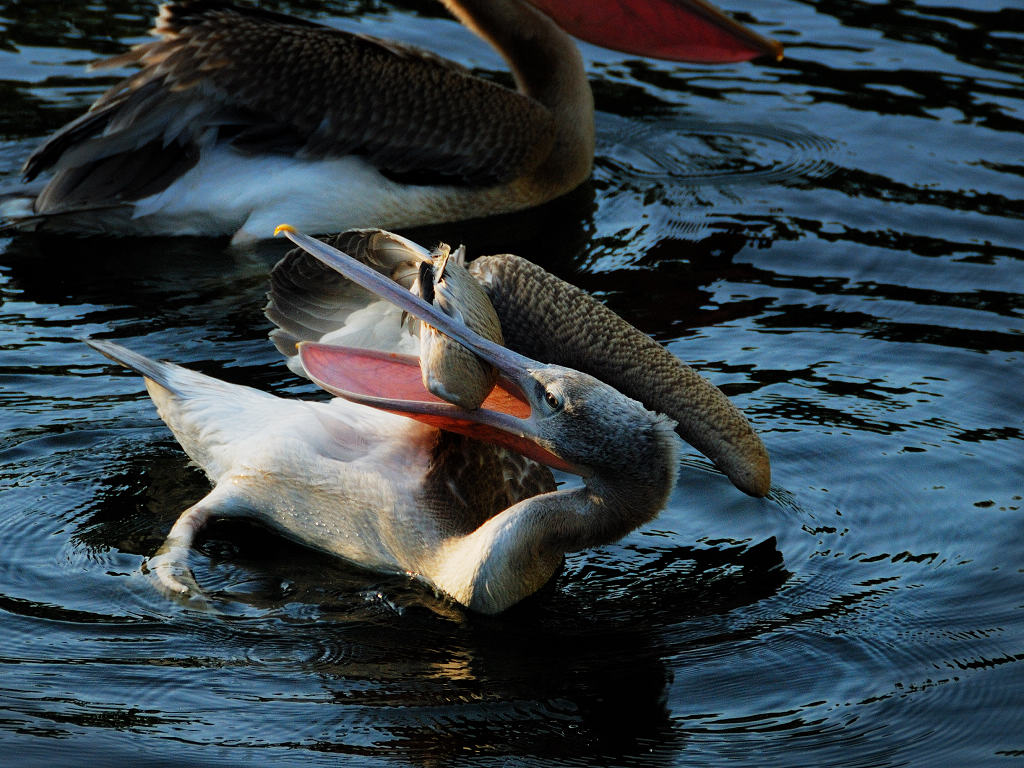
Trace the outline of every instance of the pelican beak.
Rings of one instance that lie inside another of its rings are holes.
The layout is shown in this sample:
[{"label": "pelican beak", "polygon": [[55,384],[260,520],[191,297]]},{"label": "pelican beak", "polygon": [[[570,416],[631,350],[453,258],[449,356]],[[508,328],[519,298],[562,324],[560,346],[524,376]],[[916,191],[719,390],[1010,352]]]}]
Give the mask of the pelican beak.
[{"label": "pelican beak", "polygon": [[783,48],[777,41],[762,36],[740,24],[704,0],[589,0],[585,3],[566,0],[528,0],[531,4],[551,17],[562,29],[583,40],[615,50],[662,59],[708,63],[719,63],[743,61],[766,55],[778,60],[783,58]]},{"label": "pelican beak", "polygon": [[447,335],[496,368],[500,375],[498,384],[478,409],[467,410],[436,397],[423,388],[419,359],[409,356],[306,342],[299,344],[299,357],[307,374],[320,387],[347,400],[410,417],[439,428],[505,446],[547,465],[561,470],[582,474],[581,470],[539,443],[539,432],[532,418],[535,389],[531,371],[545,367],[540,363],[486,339],[380,273],[321,241],[298,232],[288,225],[280,225],[274,235],[283,233],[295,244],[357,284],[388,301]]}]

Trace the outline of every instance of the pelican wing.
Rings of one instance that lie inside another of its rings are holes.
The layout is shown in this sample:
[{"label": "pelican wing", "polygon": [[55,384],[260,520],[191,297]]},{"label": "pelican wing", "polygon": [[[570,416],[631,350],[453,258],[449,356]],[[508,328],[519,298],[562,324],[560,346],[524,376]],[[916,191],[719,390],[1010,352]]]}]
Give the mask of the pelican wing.
[{"label": "pelican wing", "polygon": [[[277,327],[269,334],[277,348],[287,359],[291,370],[305,376],[297,357],[297,344],[305,340],[368,349],[416,354],[419,348],[418,339],[402,321],[402,311],[352,282],[299,248],[289,252],[272,270],[265,315]],[[348,231],[325,240],[335,247],[390,277],[405,288],[410,288],[418,273],[419,264],[429,253],[404,238],[381,230],[369,229]]]},{"label": "pelican wing", "polygon": [[87,338],[86,343],[112,360],[142,375],[161,416],[191,459],[197,463],[214,482],[242,466],[259,466],[260,455],[283,457],[297,464],[309,460],[372,463],[374,456],[387,451],[389,441],[408,434],[408,420],[402,417],[358,406],[337,398],[327,403],[283,399],[249,387],[229,383],[171,363],[152,360],[112,342]]},{"label": "pelican wing", "polygon": [[57,133],[28,159],[23,173],[30,180],[49,168],[62,174],[40,199],[37,210],[87,202],[132,200],[160,191],[195,163],[205,142],[226,141],[241,152],[278,151],[312,159],[353,154],[363,156],[389,175],[410,183],[489,185],[513,179],[548,153],[555,132],[547,109],[522,94],[473,76],[465,69],[419,49],[336,30],[283,15],[209,0],[163,6],[154,31],[161,39],[140,45],[104,64],[111,66],[138,64],[143,69],[109,90],[89,111]]}]

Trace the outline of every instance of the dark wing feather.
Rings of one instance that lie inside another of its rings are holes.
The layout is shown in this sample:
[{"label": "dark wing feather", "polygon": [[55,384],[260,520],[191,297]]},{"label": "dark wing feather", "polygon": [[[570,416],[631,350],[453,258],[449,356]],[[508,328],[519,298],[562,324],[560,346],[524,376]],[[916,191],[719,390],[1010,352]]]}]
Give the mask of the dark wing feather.
[{"label": "dark wing feather", "polygon": [[317,341],[326,333],[343,325],[346,317],[356,308],[370,300],[365,292],[303,251],[296,249],[289,252],[271,271],[271,286],[264,312],[266,316],[276,327],[269,336],[283,355],[291,358],[297,353],[296,344],[301,341]]},{"label": "dark wing feather", "polygon": [[[307,158],[360,154],[392,175],[486,186],[510,181],[549,153],[554,133],[552,117],[544,107],[522,94],[473,76],[465,69],[419,49],[336,30],[278,14],[203,0],[163,6],[154,31],[161,39],[141,45],[107,63],[111,65],[139,64],[143,69],[107,91],[88,112],[58,132],[30,157],[23,172],[28,180],[45,170],[90,169],[65,182],[65,195],[84,183],[100,162],[141,151],[148,156],[145,164],[121,160],[119,172],[129,179],[121,190],[101,189],[104,199],[135,199],[174,179],[174,175],[195,162],[198,147],[210,140],[230,141],[238,150],[295,152]],[[165,152],[185,159],[161,159],[158,179],[140,180],[143,167]]]},{"label": "dark wing feather", "polygon": [[[352,313],[379,299],[301,249],[290,250],[272,269],[264,314],[276,327],[269,335],[283,356],[294,357],[296,344],[301,341],[320,341],[324,335],[342,328]],[[422,256],[404,246],[401,239],[381,230],[366,229],[348,231],[324,240],[328,243],[409,288],[417,275]]]}]

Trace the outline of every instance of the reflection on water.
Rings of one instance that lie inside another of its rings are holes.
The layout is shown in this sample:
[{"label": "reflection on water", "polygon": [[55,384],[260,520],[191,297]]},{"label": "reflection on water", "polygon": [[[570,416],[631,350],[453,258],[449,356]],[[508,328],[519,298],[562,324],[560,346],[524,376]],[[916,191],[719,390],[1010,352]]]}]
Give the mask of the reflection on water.
[{"label": "reflection on water", "polygon": [[[209,488],[160,423],[137,378],[121,372],[78,342],[83,335],[116,338],[145,353],[287,396],[319,396],[280,364],[262,316],[267,270],[287,247],[279,241],[238,252],[215,240],[96,241],[26,236],[0,238],[0,489],[0,666],[0,741],[23,765],[173,763],[196,765],[246,763],[396,765],[1004,765],[1024,757],[1022,571],[1024,389],[1019,388],[1024,311],[1020,140],[1023,16],[1011,7],[746,0],[728,7],[788,46],[785,61],[715,68],[641,61],[584,45],[598,108],[598,155],[592,183],[539,211],[410,233],[424,241],[466,242],[472,252],[517,251],[589,290],[721,385],[755,420],[771,452],[776,486],[765,502],[742,497],[699,456],[684,456],[675,493],[659,519],[615,545],[574,555],[544,591],[499,618],[473,617],[403,578],[370,575],[240,522],[214,525],[191,558],[200,581],[216,594],[215,612],[194,611],[164,599],[141,569],[177,516]],[[148,2],[105,2],[96,6],[0,3],[0,179],[9,184],[38,139],[84,109],[113,78],[81,66],[142,39],[154,11]],[[466,65],[495,71],[501,62],[432,3],[272,3],[335,25],[427,44]]]}]

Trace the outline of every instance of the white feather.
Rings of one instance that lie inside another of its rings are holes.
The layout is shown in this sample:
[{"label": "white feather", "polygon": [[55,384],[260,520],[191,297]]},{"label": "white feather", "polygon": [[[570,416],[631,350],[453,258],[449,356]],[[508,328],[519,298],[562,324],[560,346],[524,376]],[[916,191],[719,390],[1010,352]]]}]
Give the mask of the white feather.
[{"label": "white feather", "polygon": [[303,231],[324,233],[369,226],[398,228],[466,217],[481,210],[479,193],[451,186],[420,186],[400,184],[389,179],[367,162],[355,156],[320,160],[303,160],[285,156],[247,156],[220,145],[205,149],[199,163],[163,191],[135,202],[132,219],[138,234],[232,234],[234,243],[268,238],[278,224],[287,223]]}]

